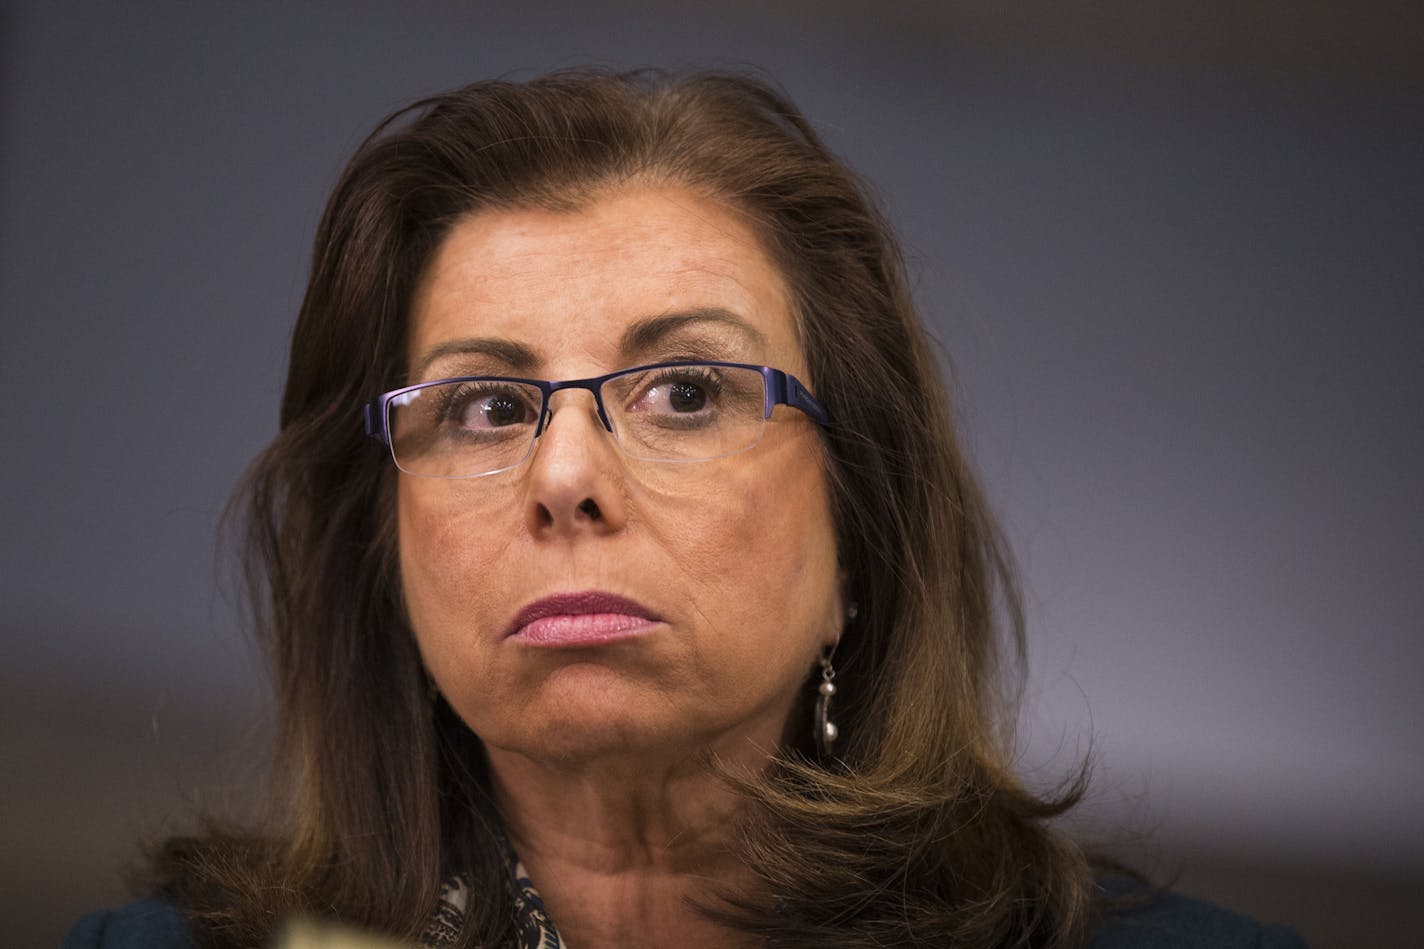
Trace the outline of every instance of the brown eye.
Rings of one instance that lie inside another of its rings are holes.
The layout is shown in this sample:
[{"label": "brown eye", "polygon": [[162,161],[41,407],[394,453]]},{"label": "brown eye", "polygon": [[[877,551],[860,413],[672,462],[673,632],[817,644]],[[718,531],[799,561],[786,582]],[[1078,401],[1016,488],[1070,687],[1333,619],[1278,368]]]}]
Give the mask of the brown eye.
[{"label": "brown eye", "polygon": [[704,409],[707,399],[707,391],[699,385],[688,381],[682,381],[668,385],[668,403],[670,408],[677,412],[694,412]]},{"label": "brown eye", "polygon": [[465,427],[500,427],[517,424],[531,420],[529,408],[520,400],[501,394],[474,401],[467,407],[464,420]]},{"label": "brown eye", "polygon": [[723,383],[721,377],[709,367],[693,365],[668,368],[652,379],[639,379],[634,383],[637,396],[630,401],[629,410],[648,415],[671,418],[718,412]]},{"label": "brown eye", "polygon": [[537,392],[527,392],[506,384],[492,385],[485,383],[462,383],[447,389],[441,398],[440,419],[464,432],[489,432],[493,430],[534,423],[538,413]]}]

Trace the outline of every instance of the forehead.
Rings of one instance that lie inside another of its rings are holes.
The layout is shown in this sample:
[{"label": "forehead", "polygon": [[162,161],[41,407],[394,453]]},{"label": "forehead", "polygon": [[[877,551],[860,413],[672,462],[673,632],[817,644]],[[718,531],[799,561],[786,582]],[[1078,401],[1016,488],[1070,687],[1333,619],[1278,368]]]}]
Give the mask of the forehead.
[{"label": "forehead", "polygon": [[[646,361],[692,355],[769,364],[795,372],[804,371],[786,283],[748,222],[724,204],[680,188],[647,186],[608,192],[573,212],[538,209],[486,210],[467,216],[452,227],[423,274],[412,301],[407,360],[412,376],[447,374],[452,353],[492,349],[464,343],[506,342],[523,348],[533,364],[527,367],[553,377],[599,374],[631,359]],[[653,324],[673,329],[660,335],[639,330]]]}]

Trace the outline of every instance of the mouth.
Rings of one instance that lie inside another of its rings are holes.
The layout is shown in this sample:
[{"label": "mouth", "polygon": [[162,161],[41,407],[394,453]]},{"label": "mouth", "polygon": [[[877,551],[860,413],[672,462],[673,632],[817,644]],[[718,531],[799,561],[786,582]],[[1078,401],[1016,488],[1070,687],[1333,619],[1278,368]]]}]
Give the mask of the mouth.
[{"label": "mouth", "polygon": [[548,646],[594,646],[638,637],[649,632],[663,620],[644,606],[628,598],[597,591],[553,595],[530,603],[518,612],[505,636],[531,645]]}]

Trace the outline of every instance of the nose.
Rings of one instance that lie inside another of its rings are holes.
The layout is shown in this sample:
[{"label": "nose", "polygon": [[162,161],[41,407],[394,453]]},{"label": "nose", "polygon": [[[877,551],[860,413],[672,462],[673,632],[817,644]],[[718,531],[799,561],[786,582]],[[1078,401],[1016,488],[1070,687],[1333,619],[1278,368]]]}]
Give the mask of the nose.
[{"label": "nose", "polygon": [[593,393],[586,390],[559,390],[551,395],[546,416],[542,422],[528,473],[525,518],[528,529],[537,536],[603,535],[621,530],[626,522],[621,460],[612,435],[599,416]]}]

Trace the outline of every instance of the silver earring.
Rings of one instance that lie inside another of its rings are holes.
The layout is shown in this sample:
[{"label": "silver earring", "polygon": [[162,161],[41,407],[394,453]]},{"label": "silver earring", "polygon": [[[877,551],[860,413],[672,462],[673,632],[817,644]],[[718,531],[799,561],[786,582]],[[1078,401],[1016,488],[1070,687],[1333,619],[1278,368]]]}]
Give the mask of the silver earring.
[{"label": "silver earring", "polygon": [[828,757],[831,753],[833,744],[838,739],[838,727],[829,719],[829,707],[831,698],[836,694],[836,687],[834,683],[835,672],[830,659],[834,647],[827,647],[819,658],[821,681],[819,685],[814,714],[814,738],[818,754],[823,757]]}]

